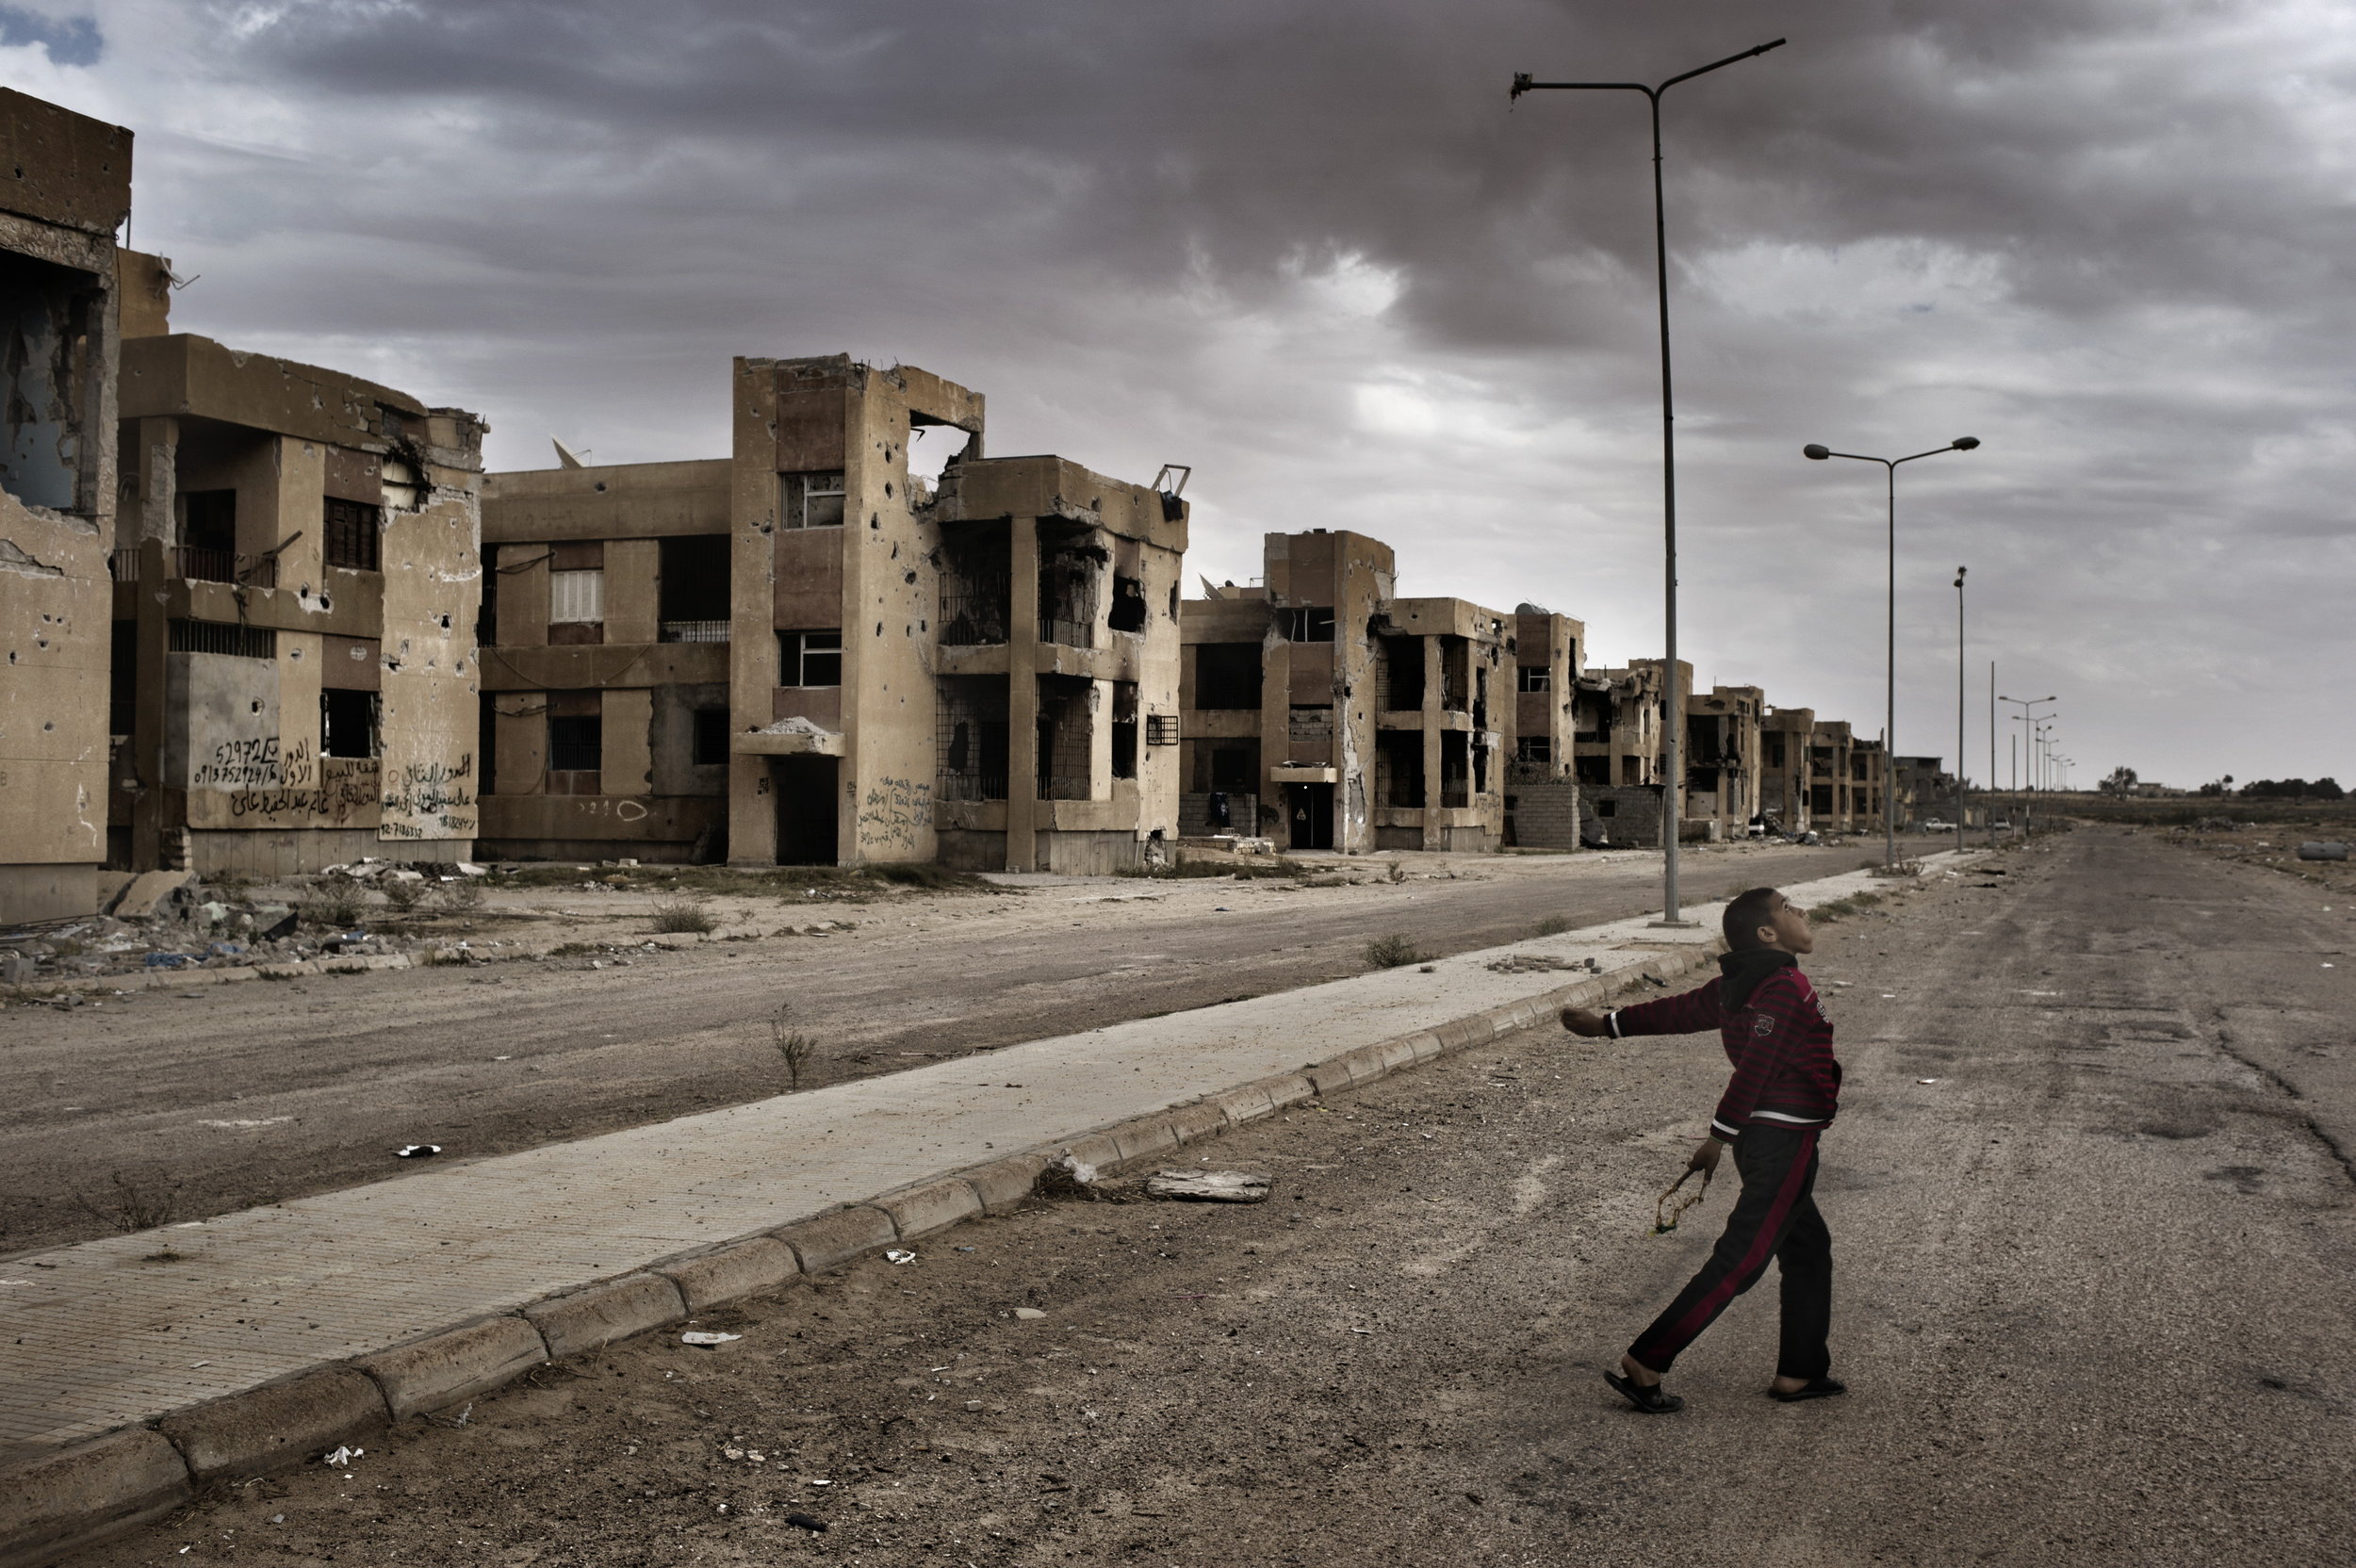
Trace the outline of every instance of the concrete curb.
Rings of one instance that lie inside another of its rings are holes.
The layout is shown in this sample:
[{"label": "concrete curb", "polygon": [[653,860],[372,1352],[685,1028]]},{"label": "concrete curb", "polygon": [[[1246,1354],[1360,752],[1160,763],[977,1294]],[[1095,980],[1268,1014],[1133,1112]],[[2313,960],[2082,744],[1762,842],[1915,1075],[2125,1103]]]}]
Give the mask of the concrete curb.
[{"label": "concrete curb", "polygon": [[[358,1435],[479,1397],[546,1364],[680,1323],[709,1308],[778,1289],[883,1249],[934,1235],[975,1216],[1005,1214],[1030,1198],[1048,1166],[1065,1158],[1109,1172],[1130,1169],[1305,1102],[1351,1093],[1391,1074],[1500,1037],[1647,980],[1663,984],[1709,964],[1723,945],[1715,940],[1661,953],[1432,1029],[1355,1048],[1292,1072],[1250,1082],[1170,1109],[1108,1124],[932,1181],[712,1247],[340,1363],[331,1364],[0,1469],[0,1568],[34,1568],[108,1535],[159,1518],[193,1497],[199,1484],[295,1467]],[[328,962],[355,967],[407,967],[404,955]],[[197,972],[227,979],[235,971]]]}]

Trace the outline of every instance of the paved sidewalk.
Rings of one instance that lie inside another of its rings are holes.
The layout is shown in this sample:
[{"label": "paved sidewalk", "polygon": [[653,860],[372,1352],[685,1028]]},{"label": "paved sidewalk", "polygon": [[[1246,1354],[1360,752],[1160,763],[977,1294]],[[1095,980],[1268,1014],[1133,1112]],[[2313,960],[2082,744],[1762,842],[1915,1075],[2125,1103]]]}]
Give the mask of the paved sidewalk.
[{"label": "paved sidewalk", "polygon": [[[1628,984],[1643,968],[1682,970],[1705,960],[1722,905],[1692,907],[1698,929],[1667,932],[1635,920],[1221,1005],[1014,1046],[990,1054],[474,1163],[445,1165],[363,1187],[0,1263],[0,1455],[14,1468],[65,1446],[461,1325],[1026,1152],[1053,1149],[1091,1132],[1502,1009],[1544,1002],[1575,984]],[[1859,872],[1791,889],[1806,904],[1888,886]],[[1933,875],[1955,858],[1929,857]]]}]

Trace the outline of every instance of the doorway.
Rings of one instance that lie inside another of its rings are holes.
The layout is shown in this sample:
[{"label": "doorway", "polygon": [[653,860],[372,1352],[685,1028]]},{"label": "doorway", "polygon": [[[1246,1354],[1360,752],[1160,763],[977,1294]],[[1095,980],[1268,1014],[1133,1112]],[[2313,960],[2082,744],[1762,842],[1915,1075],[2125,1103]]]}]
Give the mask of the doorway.
[{"label": "doorway", "polygon": [[838,863],[839,758],[801,756],[774,759],[772,777],[777,811],[777,862],[785,865],[832,865]]},{"label": "doorway", "polygon": [[1328,783],[1288,783],[1285,788],[1287,816],[1290,825],[1290,847],[1296,849],[1332,849],[1333,841],[1333,817],[1334,785]]}]

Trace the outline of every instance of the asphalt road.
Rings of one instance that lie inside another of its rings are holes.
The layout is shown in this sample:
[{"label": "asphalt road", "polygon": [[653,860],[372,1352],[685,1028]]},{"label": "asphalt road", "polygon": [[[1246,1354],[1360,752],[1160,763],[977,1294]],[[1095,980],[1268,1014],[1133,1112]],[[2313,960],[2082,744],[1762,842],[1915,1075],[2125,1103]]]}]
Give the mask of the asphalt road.
[{"label": "asphalt road", "polygon": [[[1367,939],[1398,930],[1440,955],[1527,938],[1542,919],[1589,925],[1658,907],[1658,858],[1619,856],[1408,858],[1417,874],[1397,886],[1301,887],[1288,880],[1103,880],[1033,887],[1018,894],[894,900],[824,908],[858,923],[850,935],[725,943],[613,958],[442,968],[151,991],[67,1013],[38,1005],[0,1010],[0,1255],[106,1234],[120,1217],[168,1199],[177,1219],[226,1212],[402,1174],[394,1148],[428,1142],[468,1156],[507,1152],[770,1096],[788,1087],[768,1023],[782,1004],[820,1054],[803,1086],[1363,972]],[[1864,849],[1748,846],[1687,851],[1683,883],[1693,899],[1857,868]]]},{"label": "asphalt road", "polygon": [[1705,1252],[1726,1201],[1714,1196],[1672,1237],[1646,1236],[1652,1200],[1700,1130],[1724,1075],[1713,1039],[1586,1041],[1539,1030],[1230,1137],[1211,1157],[1276,1176],[1274,1200],[1250,1208],[1060,1200],[923,1242],[907,1266],[877,1260],[700,1322],[743,1337],[710,1352],[662,1335],[555,1369],[474,1407],[464,1425],[410,1423],[352,1465],[254,1483],[78,1560],[91,1568],[170,1562],[605,1564],[1368,1564],[2158,1565],[2339,1563],[2356,1534],[2356,1315],[2346,1288],[2356,1256],[2348,1158],[2347,911],[2277,874],[2206,861],[2118,831],[2084,831],[2008,856],[2005,875],[1970,877],[1829,927],[1809,970],[1828,998],[1849,1078],[1820,1189],[1839,1257],[1834,1349],[1848,1397],[1792,1407],[1772,1403],[1773,1286],[1740,1300],[1670,1376],[1690,1405],[1673,1418],[1630,1413],[1596,1376]]}]

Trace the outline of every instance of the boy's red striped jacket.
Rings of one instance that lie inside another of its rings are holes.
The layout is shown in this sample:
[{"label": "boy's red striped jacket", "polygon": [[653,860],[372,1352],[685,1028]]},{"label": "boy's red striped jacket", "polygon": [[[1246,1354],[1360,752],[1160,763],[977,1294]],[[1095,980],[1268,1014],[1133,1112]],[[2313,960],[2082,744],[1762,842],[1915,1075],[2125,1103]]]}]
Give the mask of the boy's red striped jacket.
[{"label": "boy's red striped jacket", "polygon": [[1696,1033],[1715,1027],[1735,1070],[1711,1119],[1712,1135],[1728,1142],[1753,1123],[1800,1128],[1827,1126],[1836,1115],[1841,1069],[1833,1053],[1833,1029],[1815,992],[1791,955],[1775,950],[1748,950],[1721,956],[1722,978],[1690,992],[1614,1010],[1607,1018],[1613,1037]]}]

